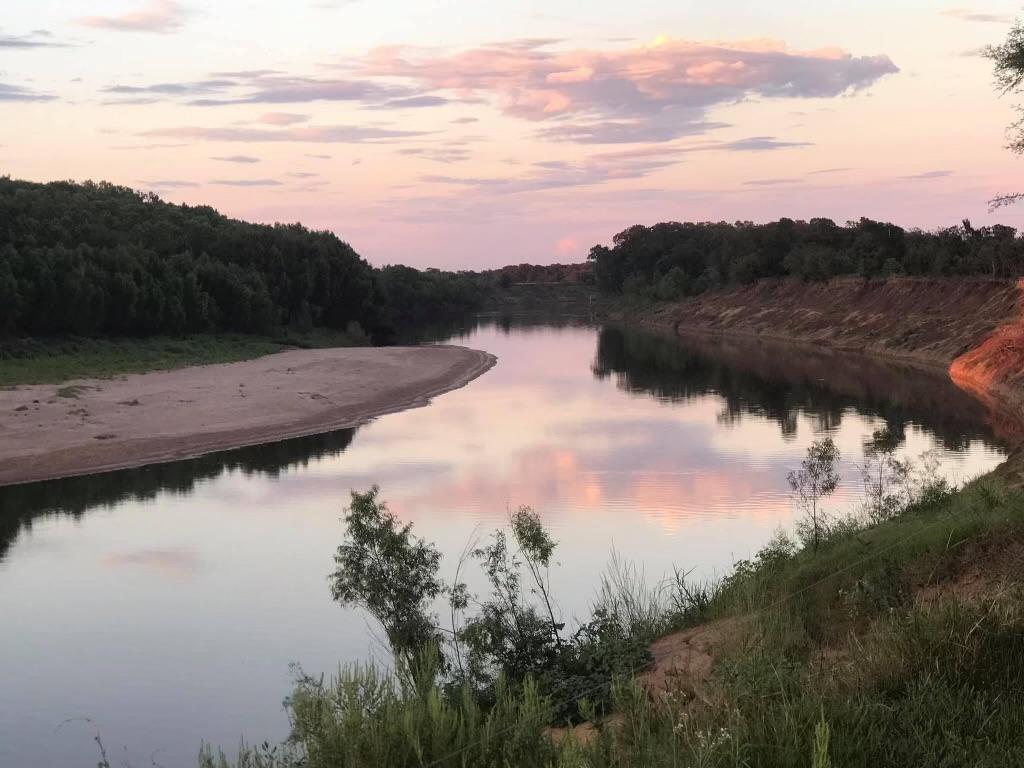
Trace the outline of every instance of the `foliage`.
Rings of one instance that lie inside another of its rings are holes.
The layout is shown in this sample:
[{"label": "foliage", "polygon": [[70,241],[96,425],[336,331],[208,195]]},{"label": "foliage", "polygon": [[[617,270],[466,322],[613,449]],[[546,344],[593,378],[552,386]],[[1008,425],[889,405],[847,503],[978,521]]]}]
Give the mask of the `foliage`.
[{"label": "foliage", "polygon": [[598,288],[608,294],[637,296],[648,300],[671,301],[724,286],[749,284],[761,278],[791,277],[811,281],[846,275],[867,277],[931,275],[942,276],[975,275],[1002,277],[1024,275],[1024,244],[1012,227],[997,225],[975,228],[966,220],[960,225],[927,232],[863,218],[842,227],[826,217],[802,221],[785,218],[764,224],[748,222],[659,223],[652,226],[634,225],[614,236],[612,246],[595,245],[589,255]]},{"label": "foliage", "polygon": [[[435,683],[436,659],[421,658],[416,677],[402,682],[371,667],[351,666],[343,669],[336,679],[325,685],[318,679],[301,676],[288,703],[293,725],[292,739],[274,754],[244,748],[236,765],[243,768],[358,768],[369,766],[435,766],[439,768],[457,768],[463,766],[518,766],[543,768],[558,751],[544,733],[544,725],[551,717],[550,706],[531,682],[514,691],[498,680],[493,703],[485,708],[464,690],[448,697]],[[200,768],[220,768],[229,764],[226,758],[205,747],[200,757]]]},{"label": "foliage", "polygon": [[586,263],[578,263],[538,265],[522,263],[517,265],[508,265],[496,270],[486,270],[480,273],[480,277],[488,281],[493,281],[501,290],[506,290],[514,284],[545,284],[552,283],[589,284],[593,282],[593,278],[590,265]]},{"label": "foliage", "polygon": [[[1014,23],[1003,43],[986,47],[982,50],[982,54],[993,62],[995,84],[1001,94],[1019,94],[1024,86],[1024,26],[1019,21]],[[1024,153],[1024,116],[1012,125],[1007,130],[1010,137],[1009,149],[1018,154]],[[998,196],[989,202],[993,209],[1017,202],[1024,197],[1024,193],[1011,193]],[[1016,105],[1017,112],[1024,115],[1021,106]]]},{"label": "foliage", "polygon": [[375,486],[365,493],[352,492],[352,500],[344,519],[347,526],[346,538],[335,554],[336,569],[331,578],[332,597],[342,605],[356,605],[365,609],[381,624],[394,651],[409,666],[440,641],[433,619],[428,612],[429,602],[440,594],[444,587],[437,575],[441,556],[434,546],[411,534],[412,523],[401,524],[383,502],[378,501],[379,489]]},{"label": "foliage", "polygon": [[810,540],[816,552],[821,541],[825,524],[824,514],[819,507],[821,499],[832,494],[840,481],[837,469],[840,453],[831,437],[811,443],[799,470],[791,471],[787,479],[800,507],[804,511],[805,519],[798,524],[798,531],[806,544]]},{"label": "foliage", "polygon": [[466,272],[454,273],[431,269],[421,271],[407,266],[395,265],[382,267],[376,273],[380,290],[385,307],[384,312],[389,325],[399,328],[409,327],[429,321],[463,315],[479,308],[482,295],[481,285],[476,276]]},{"label": "foliage", "polygon": [[[569,636],[557,616],[548,573],[556,546],[534,511],[523,506],[510,514],[510,532],[496,530],[486,545],[473,549],[471,554],[480,563],[491,593],[482,600],[471,594],[456,572],[455,583],[448,585],[439,579],[440,555],[434,546],[412,535],[412,524],[402,525],[379,499],[376,486],[369,492],[352,494],[352,503],[346,515],[346,537],[335,558],[337,568],[331,578],[332,594],[340,604],[362,606],[382,625],[403,672],[419,672],[413,667],[424,653],[437,653],[437,667],[448,690],[468,690],[479,703],[495,703],[502,685],[517,690],[530,683],[559,703],[554,712],[561,720],[579,715],[579,700],[588,695],[599,710],[610,700],[610,681],[616,674],[628,674],[648,663],[647,643],[654,637],[654,626],[643,632],[612,602],[595,609],[594,616]],[[450,635],[444,638],[430,609],[432,601],[442,595],[447,596],[452,624]],[[459,619],[472,603],[475,610],[461,625]]]},{"label": "foliage", "polygon": [[347,244],[328,231],[312,231],[298,224],[258,225],[230,219],[207,207],[169,204],[152,195],[109,184],[61,182],[40,185],[0,176],[0,337],[68,335],[142,336],[216,331],[266,333],[285,326],[304,332],[314,327],[340,330],[362,328],[377,340],[389,340],[400,323],[436,312],[475,309],[480,295],[475,283],[462,277],[440,272],[422,273],[403,266],[376,271]]}]

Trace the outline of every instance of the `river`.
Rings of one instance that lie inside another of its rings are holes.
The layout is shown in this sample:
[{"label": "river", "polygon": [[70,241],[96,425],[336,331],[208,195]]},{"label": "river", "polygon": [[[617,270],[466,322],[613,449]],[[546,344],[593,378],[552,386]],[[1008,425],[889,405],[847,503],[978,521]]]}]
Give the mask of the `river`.
[{"label": "river", "polygon": [[812,440],[830,434],[843,452],[843,481],[828,507],[851,510],[863,498],[857,465],[870,432],[886,424],[907,436],[901,453],[937,452],[945,477],[958,482],[991,469],[1005,457],[983,407],[939,374],[851,355],[717,339],[676,339],[642,331],[595,327],[572,319],[529,322],[480,320],[447,339],[498,355],[498,365],[482,377],[423,408],[392,414],[355,429],[152,467],[0,490],[0,767],[95,765],[99,733],[112,764],[192,766],[202,740],[223,746],[231,755],[241,739],[278,741],[288,733],[283,704],[297,662],[306,673],[333,673],[341,662],[388,659],[378,631],[362,614],[332,604],[327,582],[349,492],[377,484],[392,509],[445,554],[444,576],[468,542],[504,524],[509,509],[525,504],[536,509],[559,543],[552,581],[560,612],[568,622],[585,617],[611,553],[640,565],[652,583],[679,567],[706,579],[756,551],[779,526],[790,528],[795,517],[786,480]]}]

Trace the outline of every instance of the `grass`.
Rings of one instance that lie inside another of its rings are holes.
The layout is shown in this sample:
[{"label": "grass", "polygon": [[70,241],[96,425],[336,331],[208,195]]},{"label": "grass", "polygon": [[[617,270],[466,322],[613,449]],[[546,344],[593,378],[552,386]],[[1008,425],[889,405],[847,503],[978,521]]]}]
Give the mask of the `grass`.
[{"label": "grass", "polygon": [[[234,763],[207,749],[199,759],[203,768],[234,765],[258,768],[366,766],[549,766],[561,768],[724,766],[736,767],[817,766],[1017,766],[1024,745],[1024,596],[1018,586],[1000,579],[1021,576],[999,553],[1024,550],[1024,497],[993,478],[984,478],[957,492],[930,492],[892,519],[876,525],[850,524],[835,527],[816,553],[778,538],[721,582],[694,587],[681,578],[666,593],[644,587],[638,572],[621,565],[604,582],[602,604],[622,625],[644,635],[731,617],[737,628],[714,650],[717,659],[707,698],[697,703],[684,689],[662,698],[651,695],[630,678],[616,678],[610,686],[614,715],[597,722],[593,738],[552,740],[545,729],[558,707],[530,684],[514,692],[502,687],[494,707],[482,706],[465,691],[444,689],[428,672],[418,681],[392,678],[366,667],[349,667],[328,684],[301,678],[289,703],[294,735],[284,746],[244,749]],[[984,589],[962,589],[965,570],[983,556],[990,567]]]},{"label": "grass", "polygon": [[[159,336],[143,338],[69,338],[0,340],[0,387],[36,384],[58,384],[79,378],[108,378],[120,375],[253,359],[291,347],[316,348],[365,344],[369,342],[362,334],[318,330],[305,333],[284,333],[271,337],[236,334],[201,334],[176,337]],[[60,397],[77,398],[81,387],[67,386],[57,391]]]}]

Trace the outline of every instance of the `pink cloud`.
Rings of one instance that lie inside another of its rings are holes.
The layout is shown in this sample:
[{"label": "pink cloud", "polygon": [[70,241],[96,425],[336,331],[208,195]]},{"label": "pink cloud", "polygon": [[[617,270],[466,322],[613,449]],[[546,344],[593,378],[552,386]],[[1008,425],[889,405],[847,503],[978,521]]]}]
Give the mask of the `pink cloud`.
[{"label": "pink cloud", "polygon": [[294,126],[278,129],[235,127],[207,128],[198,126],[184,126],[146,131],[138,135],[194,140],[255,143],[274,142],[318,143],[356,143],[379,142],[426,135],[425,132],[364,125],[334,125],[330,126]]},{"label": "pink cloud", "polygon": [[292,113],[278,112],[270,112],[262,115],[257,121],[261,123],[280,126],[285,126],[310,121],[310,115]]},{"label": "pink cloud", "polygon": [[139,10],[113,16],[88,16],[78,19],[78,23],[86,26],[121,31],[135,31],[165,33],[176,31],[183,26],[185,19],[191,12],[175,0],[150,0],[147,4]]},{"label": "pink cloud", "polygon": [[886,55],[856,57],[834,47],[792,52],[778,41],[702,42],[664,39],[650,45],[616,50],[550,50],[548,41],[513,41],[447,54],[430,50],[391,46],[374,49],[363,63],[363,74],[372,77],[404,78],[428,92],[448,91],[463,99],[491,97],[504,113],[532,121],[557,121],[542,133],[548,137],[600,143],[627,141],[666,140],[690,133],[700,133],[716,125],[703,122],[708,108],[754,96],[769,98],[827,98],[862,89],[899,70]]}]

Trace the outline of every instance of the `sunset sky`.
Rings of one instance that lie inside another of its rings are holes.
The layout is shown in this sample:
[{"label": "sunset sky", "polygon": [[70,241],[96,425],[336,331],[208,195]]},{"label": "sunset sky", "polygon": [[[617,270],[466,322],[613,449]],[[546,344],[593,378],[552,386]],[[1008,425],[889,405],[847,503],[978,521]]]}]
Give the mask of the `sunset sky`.
[{"label": "sunset sky", "polygon": [[928,228],[960,222],[1024,224],[1024,207],[989,213],[986,201],[995,194],[1022,190],[1022,160],[1005,150],[1005,127],[1016,118],[1012,101],[993,92],[990,64],[977,49],[1003,39],[1020,3],[992,0],[967,7],[930,0],[781,0],[777,2],[672,0],[548,0],[541,2],[426,0],[4,0],[0,25],[0,173],[32,180],[105,180],[155,192],[169,201],[209,204],[232,216],[261,221],[294,221],[334,231],[372,262],[473,269],[522,262],[577,261],[628,225],[666,220],[720,220],[829,217],[841,222],[864,216]]}]

